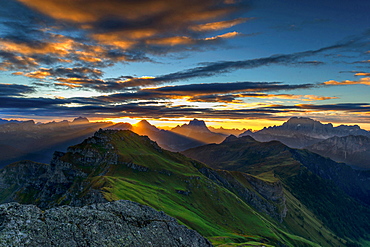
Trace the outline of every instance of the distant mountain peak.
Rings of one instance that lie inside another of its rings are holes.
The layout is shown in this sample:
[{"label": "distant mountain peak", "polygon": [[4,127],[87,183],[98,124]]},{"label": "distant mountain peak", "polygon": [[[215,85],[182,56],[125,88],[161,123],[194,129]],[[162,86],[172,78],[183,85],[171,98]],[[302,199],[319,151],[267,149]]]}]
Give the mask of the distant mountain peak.
[{"label": "distant mountain peak", "polygon": [[224,143],[236,141],[239,140],[237,139],[239,138],[234,135],[230,135],[221,143]]},{"label": "distant mountain peak", "polygon": [[330,128],[331,127],[332,129],[333,125],[330,123],[326,124],[322,124],[320,121],[314,120],[310,118],[306,117],[293,117],[288,120],[288,121],[283,124],[283,126],[290,126],[294,125],[298,127],[303,126],[316,126],[314,125],[321,126],[326,126]]},{"label": "distant mountain peak", "polygon": [[195,118],[189,122],[188,126],[192,126],[197,127],[207,128],[208,129],[204,121],[203,120],[199,120]]},{"label": "distant mountain peak", "polygon": [[135,124],[134,126],[138,128],[151,130],[154,131],[160,131],[157,127],[151,124],[146,120],[141,120],[141,121]]},{"label": "distant mountain peak", "polygon": [[148,126],[154,126],[152,125],[146,120],[142,120],[138,122],[137,125]]},{"label": "distant mountain peak", "polygon": [[239,142],[256,142],[256,141],[253,137],[249,135],[238,137],[237,137],[234,135],[229,135],[222,143],[222,144],[227,143],[238,141]]},{"label": "distant mountain peak", "polygon": [[89,123],[89,120],[85,117],[80,117],[82,116],[75,118],[72,122],[72,123],[85,124]]}]

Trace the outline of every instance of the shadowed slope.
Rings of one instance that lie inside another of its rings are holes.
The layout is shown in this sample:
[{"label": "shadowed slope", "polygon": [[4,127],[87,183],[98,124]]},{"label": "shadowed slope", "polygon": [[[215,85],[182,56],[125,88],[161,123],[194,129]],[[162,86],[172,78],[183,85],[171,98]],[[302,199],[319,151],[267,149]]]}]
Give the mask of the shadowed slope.
[{"label": "shadowed slope", "polygon": [[[262,179],[273,182],[280,181],[285,188],[288,204],[288,214],[284,222],[289,228],[294,227],[308,228],[308,213],[305,217],[300,213],[295,217],[290,214],[297,210],[306,212],[300,208],[304,205],[309,211],[313,215],[340,236],[355,239],[368,238],[367,228],[369,229],[370,210],[354,199],[345,194],[343,190],[358,200],[368,198],[369,184],[360,183],[364,175],[370,178],[369,174],[363,174],[359,178],[356,171],[347,166],[306,151],[292,149],[277,141],[262,143],[256,141],[250,136],[238,138],[230,136],[222,144],[212,144],[187,150],[183,153],[189,157],[196,159],[214,168],[235,171],[246,172]],[[321,232],[322,226],[317,225],[312,228],[316,233]],[[296,221],[298,215],[301,215],[301,222]],[[292,207],[290,212],[289,207]]]}]

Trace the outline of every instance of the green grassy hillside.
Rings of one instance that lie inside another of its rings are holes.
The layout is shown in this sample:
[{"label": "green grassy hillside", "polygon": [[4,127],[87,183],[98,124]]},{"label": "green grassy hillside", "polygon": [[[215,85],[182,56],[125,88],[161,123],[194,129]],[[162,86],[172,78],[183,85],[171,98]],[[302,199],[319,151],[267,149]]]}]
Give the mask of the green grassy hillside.
[{"label": "green grassy hillside", "polygon": [[[257,242],[275,245],[279,243],[289,246],[314,246],[316,245],[306,240],[281,231],[275,224],[273,220],[267,218],[255,210],[233,193],[209,179],[198,170],[205,166],[180,154],[167,151],[160,148],[146,137],[139,136],[129,131],[121,131],[108,134],[110,143],[114,148],[114,152],[118,154],[118,164],[106,164],[107,168],[99,167],[99,171],[94,171],[95,168],[88,167],[84,164],[75,164],[78,169],[90,170],[91,174],[89,178],[93,188],[101,190],[107,200],[114,200],[125,199],[135,201],[165,212],[189,227],[196,230],[216,243],[223,244],[230,242]],[[99,144],[85,142],[72,148],[76,150],[95,150],[99,152],[105,152],[104,147]],[[60,159],[73,164],[75,153],[68,153]],[[95,175],[106,169],[105,175],[100,176]],[[108,132],[102,132],[103,136]]]},{"label": "green grassy hillside", "polygon": [[[239,145],[218,151],[220,155],[230,155],[233,160],[231,166],[239,168],[229,172],[227,159],[221,160],[226,170],[213,169],[186,156],[161,149],[157,144],[146,137],[140,136],[130,131],[98,131],[94,136],[77,145],[70,147],[67,153],[56,153],[49,167],[31,162],[33,166],[38,167],[40,172],[31,175],[26,167],[28,163],[18,163],[3,169],[0,174],[0,181],[3,187],[7,189],[6,197],[0,197],[1,202],[12,200],[24,203],[33,203],[45,208],[63,204],[82,205],[103,200],[108,201],[126,199],[147,205],[173,216],[182,224],[197,231],[212,241],[215,246],[348,246],[358,237],[358,242],[363,241],[362,235],[337,234],[328,221],[323,220],[324,211],[313,211],[314,203],[308,203],[313,197],[301,198],[309,190],[294,185],[295,180],[288,180],[292,177],[300,179],[304,183],[304,178],[296,177],[303,171],[300,164],[295,159],[278,156],[287,153],[286,146],[277,146],[281,149],[271,149],[273,156],[269,157],[269,149],[261,150],[250,140],[255,147],[244,153],[254,152],[252,156],[246,158],[240,153],[233,153]],[[254,159],[247,171],[238,163],[239,157],[246,160]],[[306,186],[312,186],[311,178]],[[258,157],[258,152],[267,157]],[[208,145],[213,148],[218,146]]]},{"label": "green grassy hillside", "polygon": [[[183,153],[188,156],[203,162],[211,167],[225,170],[245,172],[267,181],[280,181],[284,188],[287,206],[287,215],[282,223],[286,229],[322,245],[335,246],[339,244],[347,246],[361,244],[364,239],[369,239],[368,229],[370,229],[370,212],[369,208],[348,195],[338,188],[332,181],[323,179],[310,171],[300,162],[299,155],[307,155],[307,151],[298,152],[276,141],[265,143],[258,142],[249,137],[234,138],[217,145],[208,145],[188,150]],[[317,158],[313,163],[322,161]],[[347,239],[347,243],[342,239]]]}]

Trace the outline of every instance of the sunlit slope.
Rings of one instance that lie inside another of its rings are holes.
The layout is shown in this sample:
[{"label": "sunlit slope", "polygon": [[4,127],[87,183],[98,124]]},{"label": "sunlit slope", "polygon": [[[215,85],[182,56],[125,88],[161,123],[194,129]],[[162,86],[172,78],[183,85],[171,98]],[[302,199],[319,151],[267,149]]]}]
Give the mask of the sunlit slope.
[{"label": "sunlit slope", "polygon": [[[292,149],[276,141],[261,144],[250,137],[235,138],[230,136],[226,141],[218,145],[213,144],[187,150],[183,153],[214,168],[250,173],[263,180],[279,182],[284,186],[287,208],[287,215],[283,221],[286,229],[298,235],[305,237],[323,245],[335,246],[334,241],[339,241],[347,247],[370,237],[366,229],[370,229],[370,209],[349,196],[340,189],[331,181],[323,179],[312,172],[305,166],[303,160],[307,160],[319,167],[324,158],[306,151]],[[329,169],[323,162],[322,166],[328,173],[336,168]],[[341,238],[347,239],[349,243],[344,243]],[[332,165],[342,166],[332,161]]]},{"label": "sunlit slope", "polygon": [[[182,223],[208,237],[221,242],[244,242],[253,241],[269,243],[273,245],[283,243],[289,246],[315,246],[305,239],[293,236],[278,229],[274,220],[259,213],[236,195],[224,187],[214,182],[203,174],[199,170],[207,167],[178,153],[169,152],[158,147],[156,143],[143,136],[139,136],[129,131],[100,131],[92,138],[85,141],[81,144],[71,147],[68,153],[60,158],[61,161],[73,164],[75,168],[90,174],[86,181],[89,181],[91,188],[102,191],[106,200],[114,200],[125,199],[135,201],[163,211],[176,218]],[[109,158],[98,164],[93,157],[102,153],[111,153],[111,163]],[[89,165],[86,156],[92,156]]]}]

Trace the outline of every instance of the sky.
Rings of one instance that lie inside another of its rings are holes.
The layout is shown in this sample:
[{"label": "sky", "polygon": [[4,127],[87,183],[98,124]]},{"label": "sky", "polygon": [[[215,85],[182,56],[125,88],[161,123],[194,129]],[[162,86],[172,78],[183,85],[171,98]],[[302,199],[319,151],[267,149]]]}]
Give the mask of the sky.
[{"label": "sky", "polygon": [[346,1],[312,0],[250,0],[69,0],[0,0],[0,92],[0,118],[23,120],[32,119],[43,122],[75,118],[81,116],[94,121],[135,122],[145,119],[158,126],[175,126],[194,118],[203,119],[210,125],[216,127],[258,129],[264,126],[278,125],[293,116],[309,117],[326,123],[358,125],[370,131],[370,2],[361,0]]}]

